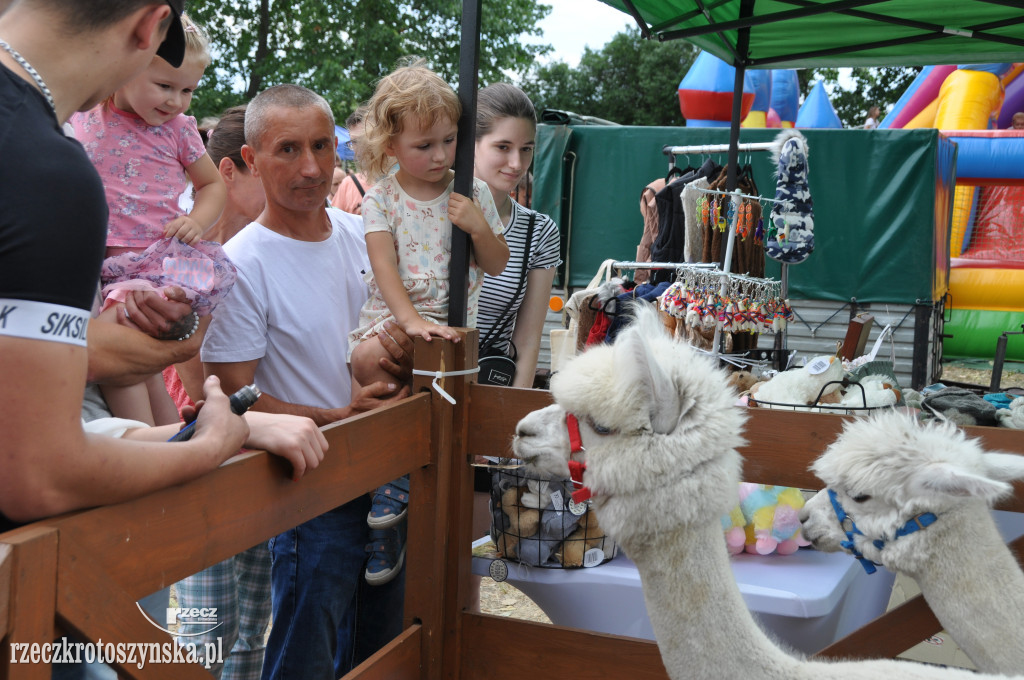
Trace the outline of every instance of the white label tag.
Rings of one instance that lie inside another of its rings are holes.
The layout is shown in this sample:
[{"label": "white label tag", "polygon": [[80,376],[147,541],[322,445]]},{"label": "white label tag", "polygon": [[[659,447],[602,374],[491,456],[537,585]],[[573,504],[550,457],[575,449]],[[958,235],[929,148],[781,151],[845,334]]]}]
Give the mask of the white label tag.
[{"label": "white label tag", "polygon": [[599,565],[605,561],[605,555],[602,549],[597,548],[593,548],[586,551],[584,555],[583,562],[583,567],[593,567]]},{"label": "white label tag", "polygon": [[496,559],[491,562],[488,569],[490,577],[496,582],[502,582],[506,580],[508,575],[508,566],[504,560]]},{"label": "white label tag", "polygon": [[565,507],[565,504],[560,490],[556,490],[550,493],[553,508],[559,516],[561,515]]},{"label": "white label tag", "polygon": [[883,342],[892,330],[891,325],[887,325],[880,333],[874,344],[872,349],[868,356],[868,361],[874,361],[881,347]]},{"label": "white label tag", "polygon": [[815,359],[806,367],[809,374],[816,375],[823,373],[828,369],[831,363],[827,358],[819,357]]}]

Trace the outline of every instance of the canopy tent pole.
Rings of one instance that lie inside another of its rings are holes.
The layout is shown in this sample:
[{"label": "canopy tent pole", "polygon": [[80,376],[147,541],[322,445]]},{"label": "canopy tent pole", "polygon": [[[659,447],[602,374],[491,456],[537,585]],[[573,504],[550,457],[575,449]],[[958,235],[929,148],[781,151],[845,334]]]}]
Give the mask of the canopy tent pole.
[{"label": "canopy tent pole", "polygon": [[[462,111],[458,126],[458,136],[455,161],[454,191],[468,197],[472,197],[476,107],[478,83],[479,49],[481,22],[481,0],[463,0],[459,73],[459,95]],[[449,266],[449,297],[448,325],[454,327],[465,326],[467,322],[468,274],[470,251],[470,240],[467,234],[453,225],[451,237],[451,258]]]},{"label": "canopy tent pole", "polygon": [[[739,138],[742,113],[742,103],[746,66],[746,60],[749,49],[750,27],[738,29],[734,63],[735,71],[727,165],[726,192],[734,192],[738,189],[739,171],[738,165],[739,155]],[[730,238],[728,246],[721,255],[721,269],[728,273],[731,263],[733,229],[730,229]],[[741,20],[749,18],[753,13],[754,0],[742,0],[738,18]],[[725,348],[725,337],[718,338],[716,332],[716,350],[724,354]]]}]

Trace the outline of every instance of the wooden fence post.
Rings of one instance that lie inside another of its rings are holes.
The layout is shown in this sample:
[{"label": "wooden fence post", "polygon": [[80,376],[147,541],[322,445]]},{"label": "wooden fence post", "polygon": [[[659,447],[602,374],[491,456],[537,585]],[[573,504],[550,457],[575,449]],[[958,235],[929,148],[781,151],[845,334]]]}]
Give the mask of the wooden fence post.
[{"label": "wooden fence post", "polygon": [[58,532],[51,527],[37,526],[10,533],[4,539],[11,553],[7,561],[10,566],[8,610],[9,633],[6,644],[0,648],[4,656],[0,660],[0,677],[4,680],[49,680],[52,667],[39,661],[25,663],[21,653],[31,651],[33,645],[43,645],[52,642],[55,636],[55,617],[56,605]]}]

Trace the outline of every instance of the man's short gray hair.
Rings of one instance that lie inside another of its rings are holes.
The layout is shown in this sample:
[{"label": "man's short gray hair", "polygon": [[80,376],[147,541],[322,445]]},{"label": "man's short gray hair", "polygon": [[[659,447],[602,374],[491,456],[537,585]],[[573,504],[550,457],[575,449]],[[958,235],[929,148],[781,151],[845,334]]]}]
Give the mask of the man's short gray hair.
[{"label": "man's short gray hair", "polygon": [[313,106],[320,108],[327,115],[333,129],[335,123],[333,113],[327,101],[317,93],[305,87],[292,84],[283,84],[271,87],[258,94],[247,106],[245,117],[244,130],[246,144],[254,148],[258,148],[258,142],[266,132],[268,111],[276,107],[302,109]]}]

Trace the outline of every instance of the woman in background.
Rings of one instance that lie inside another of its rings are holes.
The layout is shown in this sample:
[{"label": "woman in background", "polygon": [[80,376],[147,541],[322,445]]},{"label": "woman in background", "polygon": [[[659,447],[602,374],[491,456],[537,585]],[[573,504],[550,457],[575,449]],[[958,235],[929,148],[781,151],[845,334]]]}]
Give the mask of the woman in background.
[{"label": "woman in background", "polygon": [[496,276],[486,276],[481,294],[477,325],[480,341],[480,355],[499,353],[514,359],[516,370],[512,386],[529,388],[533,385],[543,329],[556,267],[560,262],[560,239],[558,227],[550,217],[520,205],[510,195],[528,174],[533,158],[536,134],[536,114],[532,102],[519,88],[506,83],[498,83],[484,88],[478,92],[474,176],[487,183],[505,230],[504,234],[511,253],[504,272]]}]

